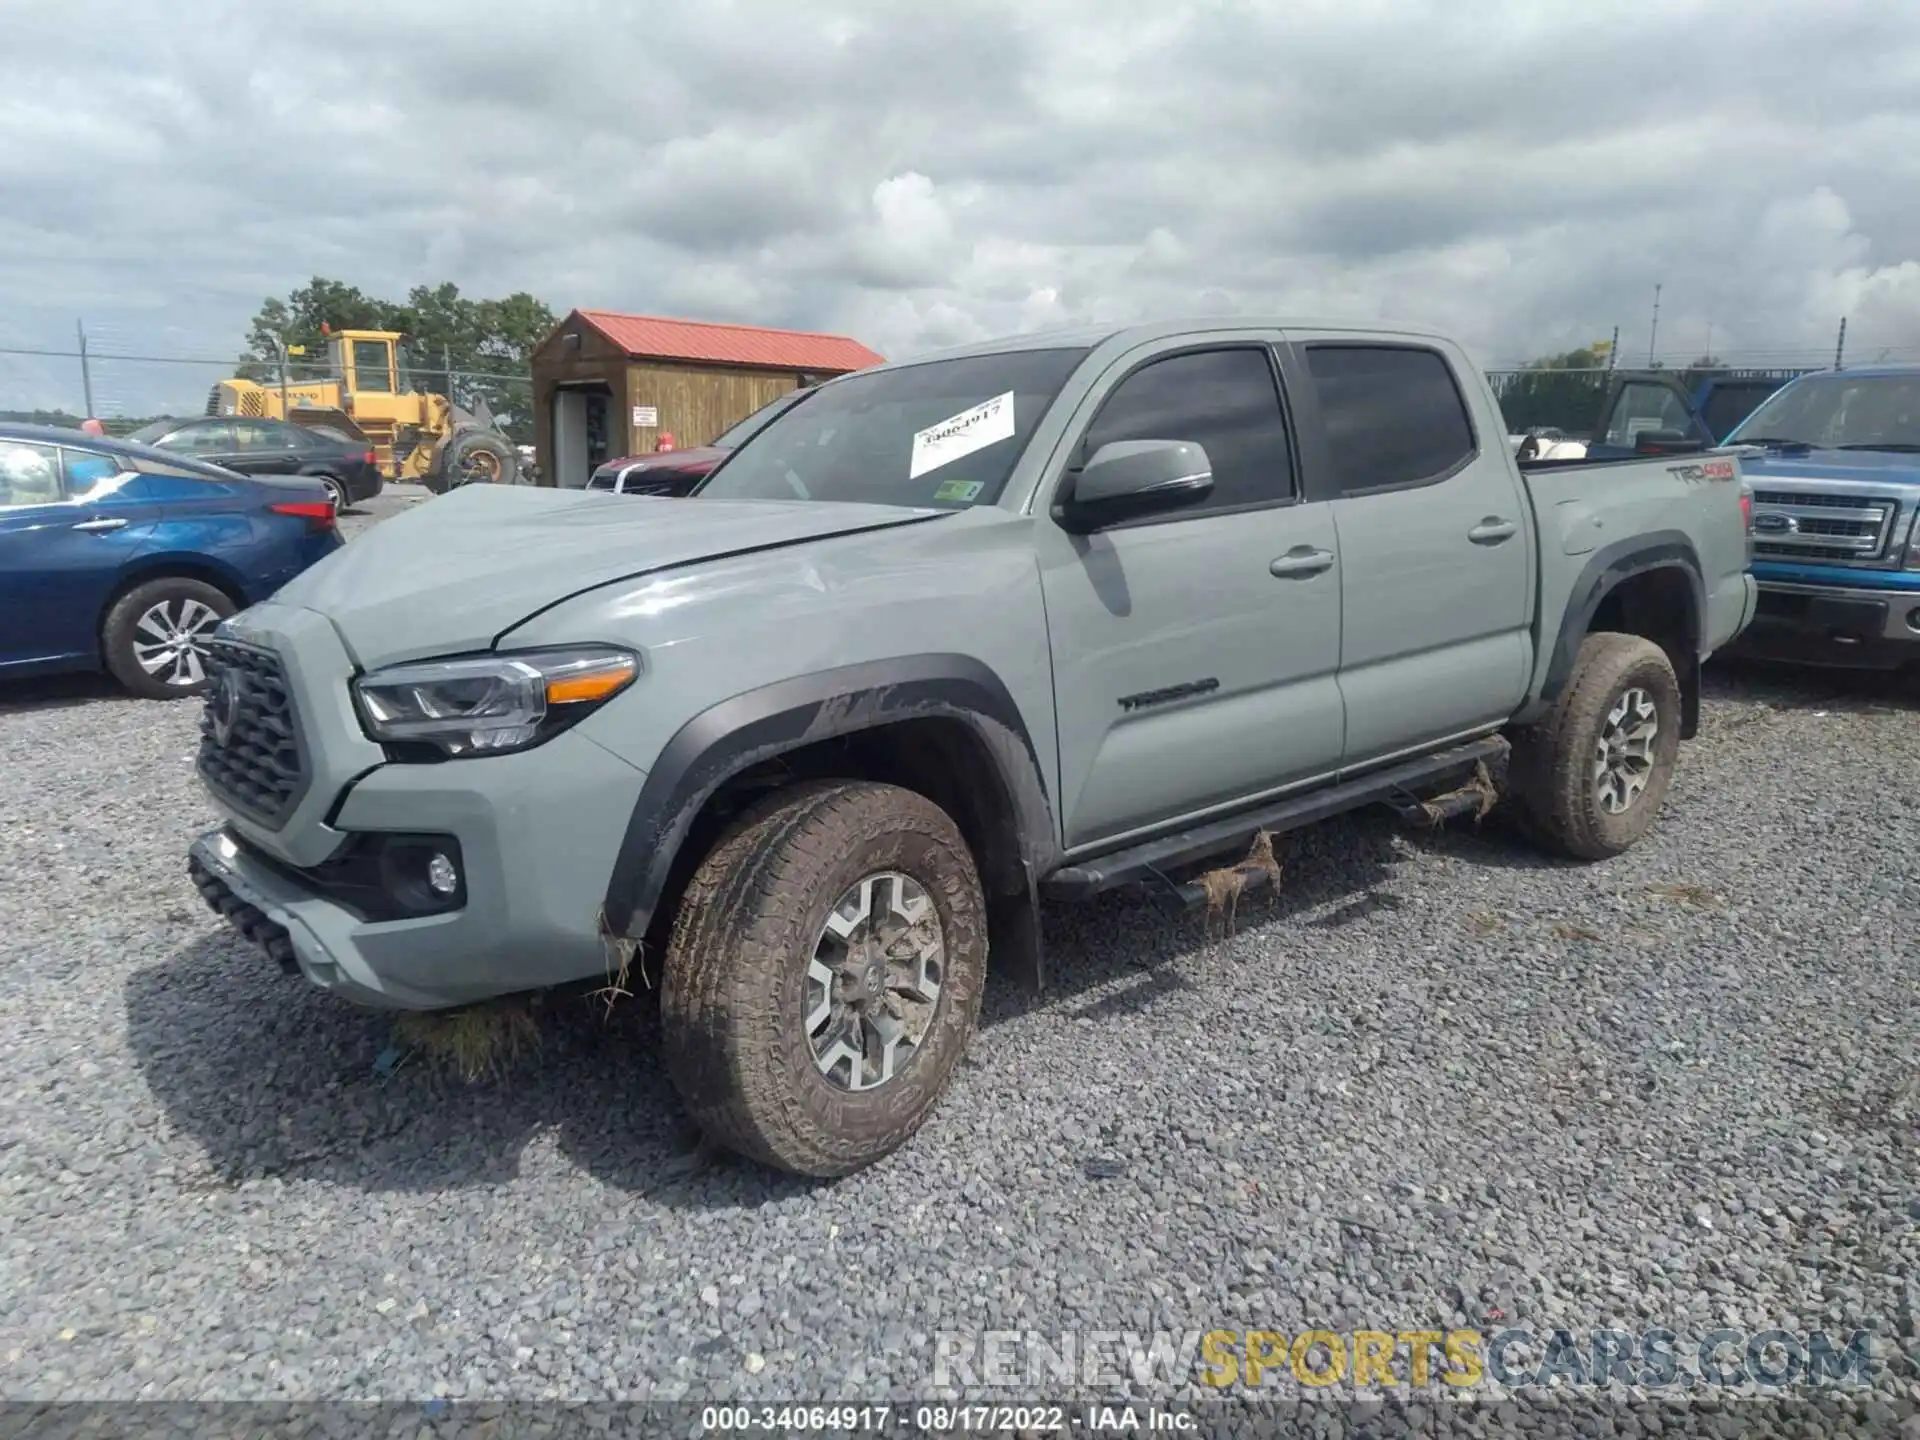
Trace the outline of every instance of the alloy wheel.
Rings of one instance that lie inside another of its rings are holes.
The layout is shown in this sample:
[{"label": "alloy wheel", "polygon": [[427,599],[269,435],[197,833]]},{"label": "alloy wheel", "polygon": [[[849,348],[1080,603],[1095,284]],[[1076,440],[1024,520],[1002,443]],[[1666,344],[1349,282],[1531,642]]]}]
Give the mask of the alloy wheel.
[{"label": "alloy wheel", "polygon": [[827,917],[810,960],[806,993],[806,1031],[815,1066],[831,1086],[850,1092],[871,1090],[893,1079],[926,1038],[940,1002],[945,939],[936,906],[923,887],[908,875],[886,870],[863,878],[844,892]]},{"label": "alloy wheel", "polygon": [[1645,790],[1654,772],[1654,745],[1659,732],[1657,707],[1647,691],[1637,686],[1625,689],[1608,713],[1596,745],[1593,779],[1598,803],[1607,813],[1620,814],[1630,808]]},{"label": "alloy wheel", "polygon": [[222,618],[211,607],[196,599],[180,598],[158,602],[143,613],[134,628],[132,646],[137,663],[148,674],[168,685],[186,688],[200,684],[207,678],[205,642]]}]

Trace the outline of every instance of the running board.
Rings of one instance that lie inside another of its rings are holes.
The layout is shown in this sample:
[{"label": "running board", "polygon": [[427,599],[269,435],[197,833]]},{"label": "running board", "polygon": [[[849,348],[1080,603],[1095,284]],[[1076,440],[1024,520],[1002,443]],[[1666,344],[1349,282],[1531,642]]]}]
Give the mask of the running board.
[{"label": "running board", "polygon": [[1077,900],[1150,879],[1166,884],[1166,872],[1222,853],[1247,847],[1261,830],[1278,834],[1369,805],[1385,803],[1406,815],[1417,806],[1418,793],[1470,777],[1478,764],[1492,765],[1506,756],[1510,746],[1502,736],[1493,735],[1273,802],[1055,870],[1042,884],[1049,898]]}]

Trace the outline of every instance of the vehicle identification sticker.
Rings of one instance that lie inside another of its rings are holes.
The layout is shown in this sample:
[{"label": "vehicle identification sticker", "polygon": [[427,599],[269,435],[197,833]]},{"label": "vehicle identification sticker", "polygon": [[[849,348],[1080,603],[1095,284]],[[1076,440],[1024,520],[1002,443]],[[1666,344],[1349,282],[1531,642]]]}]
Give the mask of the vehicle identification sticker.
[{"label": "vehicle identification sticker", "polygon": [[933,470],[1013,436],[1015,431],[1014,392],[1007,392],[913,434],[909,479],[915,479]]},{"label": "vehicle identification sticker", "polygon": [[935,502],[965,502],[973,500],[984,487],[982,482],[949,480],[937,487],[932,497]]}]

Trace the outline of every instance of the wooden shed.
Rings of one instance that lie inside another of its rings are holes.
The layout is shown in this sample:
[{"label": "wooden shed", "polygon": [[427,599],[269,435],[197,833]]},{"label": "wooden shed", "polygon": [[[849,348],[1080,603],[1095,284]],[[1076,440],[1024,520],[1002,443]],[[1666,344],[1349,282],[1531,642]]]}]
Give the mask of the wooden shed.
[{"label": "wooden shed", "polygon": [[575,309],[535,351],[532,360],[536,452],[541,485],[583,486],[594,468],[612,458],[656,452],[664,433],[679,451],[705,445],[748,414],[793,389],[882,362],[883,357],[854,340],[840,336]]}]

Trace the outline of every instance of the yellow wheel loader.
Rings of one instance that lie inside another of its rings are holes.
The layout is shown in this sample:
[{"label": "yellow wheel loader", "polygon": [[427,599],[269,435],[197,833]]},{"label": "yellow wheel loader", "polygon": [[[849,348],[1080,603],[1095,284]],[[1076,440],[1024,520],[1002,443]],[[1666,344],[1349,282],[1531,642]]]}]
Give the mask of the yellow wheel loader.
[{"label": "yellow wheel loader", "polygon": [[412,385],[400,333],[365,330],[329,331],[327,379],[261,383],[239,378],[221,380],[211,389],[206,414],[271,418],[333,431],[369,445],[387,480],[419,482],[437,494],[467,483],[519,483],[518,452],[482,402],[477,412],[467,411],[442,394],[417,391]]}]

